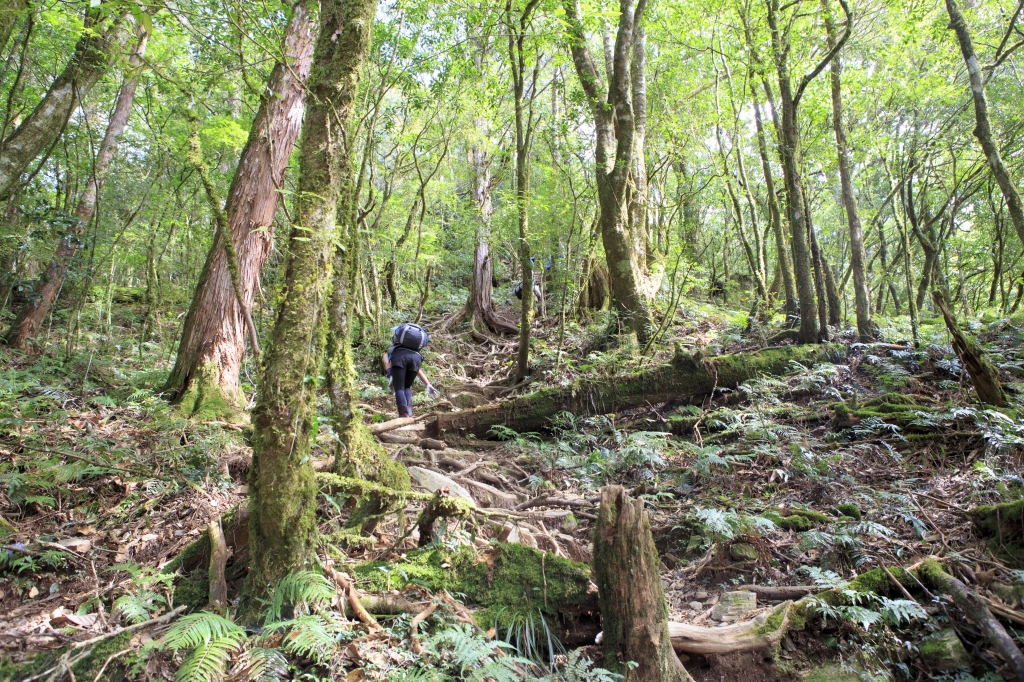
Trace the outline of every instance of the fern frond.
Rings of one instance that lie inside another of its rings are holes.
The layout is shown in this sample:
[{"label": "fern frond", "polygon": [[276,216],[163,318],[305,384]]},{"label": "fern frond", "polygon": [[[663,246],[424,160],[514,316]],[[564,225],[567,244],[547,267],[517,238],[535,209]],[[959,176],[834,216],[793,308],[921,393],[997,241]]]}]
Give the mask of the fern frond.
[{"label": "fern frond", "polygon": [[266,616],[266,622],[280,621],[283,607],[287,604],[291,606],[297,614],[307,614],[329,603],[334,594],[334,587],[322,574],[312,571],[298,571],[289,574],[277,584],[274,590]]},{"label": "fern frond", "polygon": [[214,682],[223,678],[226,665],[233,653],[239,649],[241,640],[226,638],[222,638],[203,643],[192,652],[175,674],[175,681],[180,682]]},{"label": "fern frond", "polygon": [[185,616],[177,621],[166,634],[164,638],[164,647],[173,650],[196,648],[206,646],[215,641],[231,643],[237,646],[246,638],[245,631],[233,622],[217,614],[208,612],[201,612]]},{"label": "fern frond", "polygon": [[288,661],[282,652],[275,648],[253,647],[243,652],[242,661],[246,678],[250,682],[283,682],[288,672]]}]

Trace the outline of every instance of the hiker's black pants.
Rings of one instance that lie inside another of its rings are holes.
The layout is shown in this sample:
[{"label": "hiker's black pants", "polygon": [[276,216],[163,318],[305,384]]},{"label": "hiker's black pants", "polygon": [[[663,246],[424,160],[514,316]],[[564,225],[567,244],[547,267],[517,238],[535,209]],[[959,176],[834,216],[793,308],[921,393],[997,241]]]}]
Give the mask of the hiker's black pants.
[{"label": "hiker's black pants", "polygon": [[418,352],[403,348],[396,348],[391,356],[392,374],[392,383],[399,417],[412,416],[412,393],[411,388],[416,378],[422,362],[422,356]]}]

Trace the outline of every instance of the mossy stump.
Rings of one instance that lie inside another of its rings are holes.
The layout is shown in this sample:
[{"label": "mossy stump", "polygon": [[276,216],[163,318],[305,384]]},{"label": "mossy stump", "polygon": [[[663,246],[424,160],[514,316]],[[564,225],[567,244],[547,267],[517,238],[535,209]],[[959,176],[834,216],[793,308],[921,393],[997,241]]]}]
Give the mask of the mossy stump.
[{"label": "mossy stump", "polygon": [[1024,568],[1024,499],[993,505],[982,505],[969,512],[975,531],[981,537],[991,539],[991,549],[998,555],[1004,558],[1015,568]]},{"label": "mossy stump", "polygon": [[604,666],[613,672],[627,676],[629,680],[671,682],[692,680],[673,650],[668,627],[668,611],[659,573],[660,562],[642,500],[632,500],[621,486],[606,486],[601,493],[601,501],[594,541],[594,570],[603,619],[604,635]]}]

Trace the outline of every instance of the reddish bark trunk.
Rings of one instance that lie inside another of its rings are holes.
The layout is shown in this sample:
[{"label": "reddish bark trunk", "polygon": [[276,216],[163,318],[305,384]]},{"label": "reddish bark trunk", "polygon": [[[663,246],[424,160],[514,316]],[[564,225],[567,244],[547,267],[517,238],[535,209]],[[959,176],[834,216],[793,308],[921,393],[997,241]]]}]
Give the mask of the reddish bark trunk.
[{"label": "reddish bark trunk", "polygon": [[96,157],[92,173],[88,179],[75,211],[74,220],[67,234],[63,237],[32,298],[19,313],[6,336],[8,345],[21,348],[36,334],[65,280],[72,260],[80,244],[82,233],[94,214],[98,196],[101,190],[106,173],[117,149],[119,137],[126,128],[133,104],[137,87],[137,71],[141,65],[147,39],[145,31],[140,28],[140,37],[136,48],[129,59],[129,71],[122,85],[103,140]]},{"label": "reddish bark trunk", "polygon": [[[305,81],[309,73],[313,49],[313,41],[310,11],[303,1],[295,6],[284,40],[285,62],[278,62],[271,73],[268,89],[255,118],[228,195],[226,207],[230,234],[236,251],[245,306],[251,310],[259,282],[259,275],[270,253],[273,242],[273,221],[289,159],[301,127],[305,101]],[[181,401],[202,368],[208,368],[212,375],[204,378],[220,389],[230,403],[240,407],[238,391],[240,369],[245,350],[247,324],[233,287],[224,248],[218,237],[211,247],[186,319],[175,365],[163,389],[173,401]]]}]

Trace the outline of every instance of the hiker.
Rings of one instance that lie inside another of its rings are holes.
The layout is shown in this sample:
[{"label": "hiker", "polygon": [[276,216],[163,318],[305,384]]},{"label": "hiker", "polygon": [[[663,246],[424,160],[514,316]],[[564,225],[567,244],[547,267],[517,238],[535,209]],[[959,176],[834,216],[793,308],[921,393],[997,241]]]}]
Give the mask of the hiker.
[{"label": "hiker", "polygon": [[389,387],[394,393],[399,417],[412,417],[412,386],[418,376],[425,385],[428,396],[433,399],[440,395],[421,369],[422,357],[420,350],[429,343],[429,337],[426,331],[417,324],[407,323],[394,327],[392,345],[382,356],[384,372],[389,381]]}]

